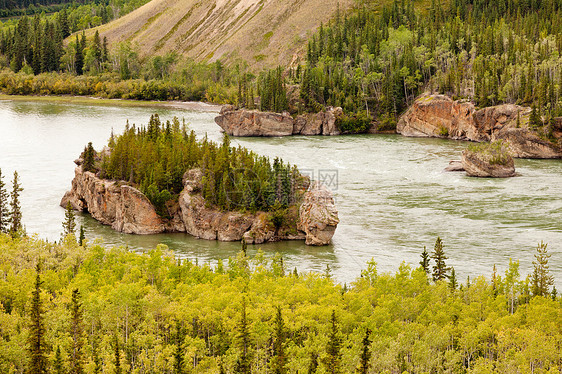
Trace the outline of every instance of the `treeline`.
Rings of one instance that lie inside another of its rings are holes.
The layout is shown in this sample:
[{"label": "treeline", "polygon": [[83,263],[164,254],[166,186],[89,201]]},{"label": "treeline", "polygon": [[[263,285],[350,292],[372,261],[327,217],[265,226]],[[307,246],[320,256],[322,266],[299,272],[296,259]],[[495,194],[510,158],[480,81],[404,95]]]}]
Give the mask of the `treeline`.
[{"label": "treeline", "polygon": [[15,239],[0,234],[0,368],[2,373],[43,372],[123,373],[127,372],[194,373],[482,373],[538,373],[557,372],[561,369],[562,306],[560,297],[551,293],[545,296],[530,291],[530,277],[521,276],[518,262],[511,261],[504,275],[494,271],[491,278],[478,277],[452,286],[450,281],[432,280],[423,269],[402,264],[395,274],[379,273],[374,261],[368,262],[360,277],[349,286],[337,284],[327,274],[305,273],[285,269],[281,255],[266,259],[260,250],[253,259],[242,253],[213,265],[175,259],[163,245],[145,254],[131,253],[122,248],[104,249],[97,245],[79,246],[71,236],[61,245],[30,238]]},{"label": "treeline", "polygon": [[[394,128],[397,118],[420,93],[427,90],[473,100],[482,107],[504,103],[513,103],[535,106],[548,124],[549,119],[562,114],[562,25],[559,21],[562,16],[562,0],[529,1],[523,0],[480,1],[456,0],[449,2],[432,1],[425,12],[416,11],[416,2],[411,0],[395,0],[392,5],[379,10],[365,5],[346,15],[339,14],[327,25],[322,25],[308,42],[305,64],[290,69],[283,75],[281,83],[263,85],[263,79],[257,81],[262,98],[281,96],[278,92],[280,87],[298,85],[300,94],[294,102],[283,101],[281,107],[266,99],[262,109],[318,112],[328,106],[341,106],[346,113],[357,119],[367,117],[376,122],[380,128]],[[362,127],[364,122],[358,120],[347,123],[348,127]],[[276,76],[273,70],[265,76]]]},{"label": "treeline", "polygon": [[99,172],[100,177],[125,181],[139,187],[153,203],[162,215],[166,215],[165,203],[176,198],[183,188],[182,178],[187,170],[200,168],[202,173],[201,192],[207,203],[226,210],[259,210],[268,211],[286,208],[297,202],[306,185],[306,180],[300,174],[295,166],[291,166],[276,158],[272,163],[269,158],[257,154],[242,147],[231,147],[227,135],[220,145],[207,139],[197,140],[194,131],[188,133],[185,124],[181,124],[177,118],[162,124],[157,114],[153,115],[146,127],[127,126],[122,135],[110,136],[109,149],[97,156],[90,143],[84,151],[82,168],[86,171]]}]

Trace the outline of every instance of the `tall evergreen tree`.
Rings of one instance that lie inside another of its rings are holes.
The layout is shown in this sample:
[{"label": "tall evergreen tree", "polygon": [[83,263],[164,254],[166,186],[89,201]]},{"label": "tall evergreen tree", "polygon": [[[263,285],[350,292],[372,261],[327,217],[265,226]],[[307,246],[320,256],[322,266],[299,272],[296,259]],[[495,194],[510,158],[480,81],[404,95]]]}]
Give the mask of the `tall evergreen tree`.
[{"label": "tall evergreen tree", "polygon": [[32,295],[30,315],[30,332],[28,340],[30,357],[30,362],[28,372],[31,374],[47,374],[47,346],[45,340],[45,333],[46,333],[43,314],[43,305],[41,299],[41,288],[42,282],[40,276],[40,267],[38,263],[36,267],[36,275],[35,286]]},{"label": "tall evergreen tree", "polygon": [[62,236],[65,237],[69,235],[74,235],[75,233],[75,227],[76,227],[74,210],[73,209],[70,202],[67,202],[67,204],[65,212],[65,220],[64,220],[62,225],[63,227],[63,231]]},{"label": "tall evergreen tree", "polygon": [[430,261],[430,257],[425,246],[424,245],[424,249],[422,253],[421,254],[421,260],[419,263],[420,265],[427,275],[431,274],[430,273],[430,267],[429,269]]},{"label": "tall evergreen tree", "polygon": [[89,142],[87,146],[85,148],[83,154],[83,159],[82,170],[85,171],[95,172],[95,166],[94,168],[95,158],[95,151],[93,147],[92,142]]},{"label": "tall evergreen tree", "polygon": [[180,321],[176,319],[176,325],[175,342],[176,348],[174,354],[174,361],[173,366],[174,370],[174,374],[184,374],[184,353],[185,355],[184,343],[185,333]]},{"label": "tall evergreen tree", "polygon": [[359,374],[367,374],[369,371],[371,354],[370,349],[371,340],[370,339],[371,330],[367,328],[365,332],[365,335],[362,341],[362,350],[360,360],[360,365],[358,371]]},{"label": "tall evergreen tree", "polygon": [[335,310],[332,310],[330,322],[330,326],[329,339],[327,344],[326,351],[325,367],[327,372],[333,374],[340,373],[341,355],[341,349],[342,341],[339,330],[338,322],[336,316]]},{"label": "tall evergreen tree", "polygon": [[250,335],[246,311],[246,301],[245,296],[242,300],[241,319],[238,328],[239,332],[238,337],[239,342],[240,354],[236,363],[235,368],[235,373],[244,374],[251,374],[251,359],[249,349],[250,351]]},{"label": "tall evergreen tree", "polygon": [[435,244],[434,248],[434,252],[432,253],[431,257],[435,262],[435,266],[434,264],[433,269],[432,276],[434,281],[436,282],[440,280],[444,280],[449,269],[445,263],[446,257],[443,249],[442,240],[438,237]]},{"label": "tall evergreen tree", "polygon": [[23,189],[20,185],[18,172],[16,170],[14,173],[14,178],[12,184],[12,188],[10,206],[10,233],[13,235],[17,235],[23,230],[22,221],[22,215],[20,202],[19,198],[21,193]]},{"label": "tall evergreen tree", "polygon": [[454,267],[453,268],[452,266],[450,275],[448,276],[449,282],[449,287],[453,290],[457,289],[458,287],[458,283]]},{"label": "tall evergreen tree", "polygon": [[54,374],[65,374],[64,362],[60,348],[61,347],[57,345],[57,351],[56,349],[55,359],[53,367]]},{"label": "tall evergreen tree", "polygon": [[8,195],[5,184],[3,180],[4,176],[2,174],[1,168],[0,171],[0,233],[7,233],[9,230],[9,220],[10,216],[8,208]]},{"label": "tall evergreen tree", "polygon": [[282,311],[280,306],[277,306],[276,314],[274,322],[273,352],[273,356],[271,362],[273,373],[278,374],[282,374],[287,372],[286,366],[287,358],[285,354],[285,342],[286,336],[285,327],[282,315]]},{"label": "tall evergreen tree", "polygon": [[84,346],[83,325],[83,315],[82,306],[78,289],[74,289],[72,293],[71,306],[71,320],[70,333],[72,337],[72,350],[70,360],[70,374],[84,374],[84,354],[83,350]]},{"label": "tall evergreen tree", "polygon": [[551,255],[547,251],[547,244],[542,242],[538,244],[536,249],[537,253],[535,255],[535,261],[532,262],[534,267],[531,280],[532,282],[532,291],[533,295],[538,296],[545,296],[549,294],[549,289],[554,283],[553,276],[549,274],[549,267],[548,262]]},{"label": "tall evergreen tree", "polygon": [[114,338],[114,374],[122,374],[121,361],[121,356],[119,340],[117,333]]},{"label": "tall evergreen tree", "polygon": [[84,246],[85,244],[85,234],[83,226],[81,224],[79,234],[79,241],[78,243],[80,246]]},{"label": "tall evergreen tree", "polygon": [[76,35],[75,46],[75,52],[74,56],[75,62],[75,73],[78,75],[82,75],[83,73],[84,59],[83,53],[82,44],[78,37],[78,35]]}]

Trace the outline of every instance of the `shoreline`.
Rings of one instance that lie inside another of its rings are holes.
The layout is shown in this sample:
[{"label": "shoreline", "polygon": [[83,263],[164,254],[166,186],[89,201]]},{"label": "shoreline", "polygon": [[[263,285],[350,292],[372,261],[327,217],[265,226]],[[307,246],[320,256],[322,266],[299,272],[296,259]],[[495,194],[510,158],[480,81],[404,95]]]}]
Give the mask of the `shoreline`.
[{"label": "shoreline", "polygon": [[222,105],[208,103],[204,102],[180,101],[147,101],[120,99],[114,99],[100,98],[89,96],[65,96],[47,95],[43,96],[23,95],[11,95],[0,93],[0,101],[19,101],[24,102],[26,101],[68,104],[95,105],[102,106],[108,106],[147,107],[166,107],[186,110],[206,112],[220,112]]}]

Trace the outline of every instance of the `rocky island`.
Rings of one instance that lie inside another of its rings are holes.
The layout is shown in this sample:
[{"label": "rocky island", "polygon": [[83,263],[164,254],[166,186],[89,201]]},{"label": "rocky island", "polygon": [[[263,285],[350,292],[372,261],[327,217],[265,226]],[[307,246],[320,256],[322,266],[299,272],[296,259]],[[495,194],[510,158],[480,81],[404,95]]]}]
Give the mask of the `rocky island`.
[{"label": "rocky island", "polygon": [[[97,152],[89,145],[77,161],[71,190],[66,193],[60,202],[63,207],[70,203],[75,210],[89,213],[94,218],[120,232],[134,234],[154,234],[166,232],[185,232],[201,239],[225,241],[241,241],[258,244],[271,241],[288,240],[305,240],[307,245],[325,245],[329,244],[339,222],[337,210],[331,192],[318,182],[311,183],[307,178],[300,175],[296,169],[277,160],[271,166],[268,159],[259,157],[247,150],[231,148],[227,140],[221,146],[205,140],[198,142],[184,131],[182,136],[177,124],[162,126],[154,115],[147,129],[128,129],[101,152]],[[179,174],[178,168],[172,165],[169,170],[159,171],[162,166],[158,161],[168,153],[174,154],[183,147],[188,151],[182,155],[193,160],[187,163],[188,168]],[[136,147],[130,139],[136,139],[148,155],[153,164],[143,166],[149,173],[137,166],[123,165],[127,161],[122,157]],[[242,170],[231,168],[241,160],[246,164],[254,163],[255,168]],[[156,155],[151,152],[167,141],[170,145],[169,151]],[[114,177],[127,169],[132,176],[128,180]],[[245,188],[237,187],[241,177],[247,177]],[[164,185],[157,184],[155,175],[162,173]],[[167,179],[179,179],[174,187]],[[247,175],[258,175],[262,178],[252,179]],[[149,175],[145,179],[136,173]],[[119,170],[111,169],[116,165]],[[216,175],[220,170],[221,176]]]},{"label": "rocky island", "polygon": [[477,177],[482,177],[505,178],[515,176],[515,170],[513,158],[511,156],[505,142],[500,140],[490,143],[482,143],[469,146],[462,154],[462,166],[468,176]]},{"label": "rocky island", "polygon": [[397,132],[403,136],[418,137],[437,137],[478,142],[492,142],[498,140],[504,140],[513,156],[519,158],[535,158],[539,159],[562,158],[561,140],[562,136],[562,118],[555,119],[551,129],[541,132],[542,128],[532,129],[530,123],[531,108],[510,104],[506,104],[477,109],[472,102],[455,100],[445,95],[430,95],[426,94],[417,99],[413,105],[400,117],[397,126]]}]

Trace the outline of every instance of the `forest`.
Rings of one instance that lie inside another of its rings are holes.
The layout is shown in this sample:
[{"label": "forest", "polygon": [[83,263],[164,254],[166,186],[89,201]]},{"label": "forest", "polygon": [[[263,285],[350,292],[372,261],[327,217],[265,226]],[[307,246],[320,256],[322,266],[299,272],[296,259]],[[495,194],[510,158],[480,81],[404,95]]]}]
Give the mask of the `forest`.
[{"label": "forest", "polygon": [[328,268],[322,273],[286,269],[280,254],[267,257],[259,250],[252,257],[242,251],[227,260],[201,264],[176,257],[163,244],[143,255],[122,248],[107,249],[86,240],[80,246],[73,235],[68,235],[58,244],[28,237],[13,238],[0,233],[0,372],[9,373],[354,373],[558,373],[561,368],[562,302],[552,285],[552,278],[548,273],[547,245],[540,243],[537,247],[532,275],[522,274],[518,261],[510,261],[504,274],[492,269],[490,278],[479,277],[460,282],[446,265],[445,244],[439,238],[430,254],[424,248],[419,266],[403,263],[394,274],[380,273],[374,260],[365,264],[360,276],[351,285],[336,284]]},{"label": "forest", "polygon": [[147,126],[127,126],[123,134],[116,136],[112,134],[108,144],[108,149],[97,155],[91,144],[86,147],[82,155],[83,161],[82,170],[98,173],[101,178],[125,181],[138,187],[151,201],[161,215],[166,216],[166,203],[170,200],[176,200],[183,187],[182,179],[186,171],[195,168],[200,168],[202,172],[201,192],[207,203],[225,210],[269,211],[283,209],[298,203],[307,186],[309,181],[299,173],[298,169],[277,158],[272,161],[267,157],[261,156],[243,147],[232,147],[227,134],[220,145],[205,138],[197,140],[194,131],[188,133],[185,123],[181,123],[177,118],[162,124],[158,115],[152,115]]}]

